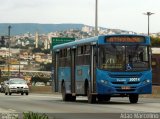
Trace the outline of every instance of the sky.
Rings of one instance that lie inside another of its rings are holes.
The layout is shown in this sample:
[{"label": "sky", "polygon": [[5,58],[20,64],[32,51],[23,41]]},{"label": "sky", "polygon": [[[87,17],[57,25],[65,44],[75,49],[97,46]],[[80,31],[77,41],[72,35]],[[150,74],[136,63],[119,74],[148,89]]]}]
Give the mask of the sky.
[{"label": "sky", "polygon": [[[95,0],[0,0],[0,23],[48,23],[54,24],[67,23],[80,23],[82,24],[94,26],[95,24]],[[160,0],[98,0],[98,26],[101,27],[109,28],[114,29],[120,29],[129,31],[133,31],[139,33],[147,33],[148,25],[148,20],[147,16],[142,13],[151,12],[156,14],[151,15],[150,18],[150,33],[155,33],[160,32]]]}]

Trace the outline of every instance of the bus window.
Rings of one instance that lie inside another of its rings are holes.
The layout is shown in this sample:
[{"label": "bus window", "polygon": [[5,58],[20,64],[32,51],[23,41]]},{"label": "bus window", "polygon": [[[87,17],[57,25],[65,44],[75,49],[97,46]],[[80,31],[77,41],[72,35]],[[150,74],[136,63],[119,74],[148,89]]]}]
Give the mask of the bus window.
[{"label": "bus window", "polygon": [[81,48],[81,54],[84,54],[84,47],[83,46],[79,47]]},{"label": "bus window", "polygon": [[59,55],[61,59],[62,56],[62,51],[61,49]]},{"label": "bus window", "polygon": [[85,54],[90,54],[90,46],[88,44],[86,47]]},{"label": "bus window", "polygon": [[149,57],[147,51],[148,51],[148,47],[146,46],[141,46],[137,47],[136,45],[134,46],[115,46],[109,45],[111,46],[104,47],[100,47],[100,57],[99,62],[100,60],[100,68],[110,70],[114,70],[120,71],[118,70],[128,71],[127,66],[131,67],[130,70],[138,71],[139,70],[147,70],[149,67]]},{"label": "bus window", "polygon": [[131,69],[138,70],[145,69],[149,68],[149,59],[147,49],[148,51],[148,47],[144,46],[127,46],[126,49],[126,56],[127,56],[126,58],[127,64],[131,64],[129,65],[133,68]]},{"label": "bus window", "polygon": [[77,50],[77,55],[81,55],[81,47],[78,47]]},{"label": "bus window", "polygon": [[67,50],[67,57],[70,57],[71,55],[71,51],[69,47]]},{"label": "bus window", "polygon": [[121,46],[114,47],[110,45],[111,46],[104,47],[100,47],[100,60],[99,58],[100,64],[100,68],[104,69],[113,70],[117,69],[122,70],[123,66],[125,66],[125,61],[124,56],[125,52],[124,54],[124,48]]}]

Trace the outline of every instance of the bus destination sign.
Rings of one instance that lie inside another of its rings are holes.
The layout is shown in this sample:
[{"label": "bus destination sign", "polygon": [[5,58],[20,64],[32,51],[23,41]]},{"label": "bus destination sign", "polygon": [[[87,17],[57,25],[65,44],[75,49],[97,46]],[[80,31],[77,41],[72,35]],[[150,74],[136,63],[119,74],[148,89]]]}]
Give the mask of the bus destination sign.
[{"label": "bus destination sign", "polygon": [[141,36],[109,36],[111,37],[107,37],[106,36],[105,41],[111,43],[117,43],[115,42],[120,43],[143,43],[145,40],[145,38]]}]

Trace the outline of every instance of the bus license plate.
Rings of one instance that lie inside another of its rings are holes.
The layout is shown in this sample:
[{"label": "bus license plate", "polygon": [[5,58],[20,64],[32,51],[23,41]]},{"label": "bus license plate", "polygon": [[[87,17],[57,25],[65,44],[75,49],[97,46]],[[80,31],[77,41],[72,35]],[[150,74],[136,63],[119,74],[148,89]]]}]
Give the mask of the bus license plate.
[{"label": "bus license plate", "polygon": [[128,86],[122,86],[121,89],[123,90],[127,90],[132,89]]}]

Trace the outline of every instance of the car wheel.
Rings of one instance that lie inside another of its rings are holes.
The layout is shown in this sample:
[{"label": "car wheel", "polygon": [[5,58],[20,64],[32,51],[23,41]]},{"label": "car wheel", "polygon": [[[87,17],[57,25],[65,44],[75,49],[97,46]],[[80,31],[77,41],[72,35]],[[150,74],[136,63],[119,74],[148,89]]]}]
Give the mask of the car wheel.
[{"label": "car wheel", "polygon": [[28,93],[27,91],[26,95],[30,94]]},{"label": "car wheel", "polygon": [[9,96],[10,95],[13,93],[9,92]]},{"label": "car wheel", "polygon": [[5,91],[5,95],[8,95],[7,91],[6,93]]},{"label": "car wheel", "polygon": [[21,95],[24,95],[24,93],[21,93]]}]

